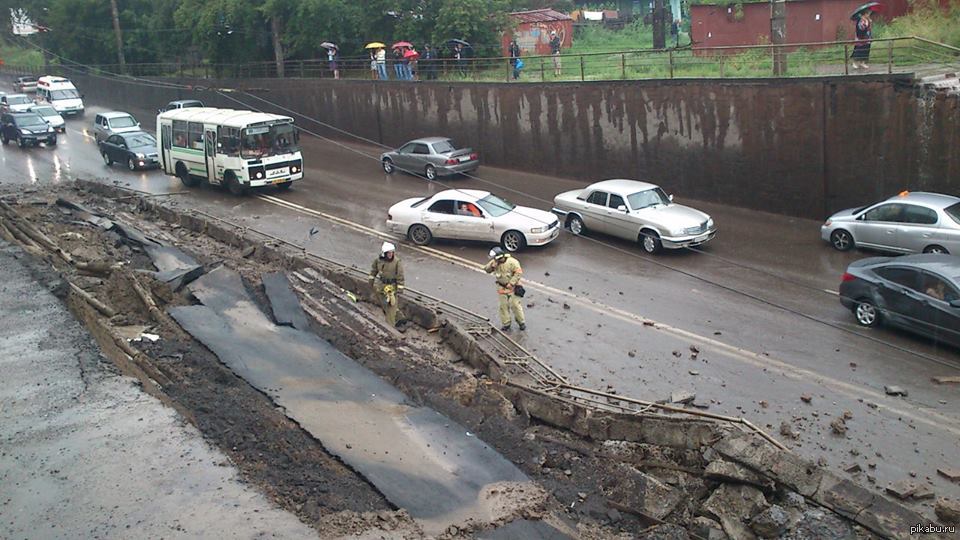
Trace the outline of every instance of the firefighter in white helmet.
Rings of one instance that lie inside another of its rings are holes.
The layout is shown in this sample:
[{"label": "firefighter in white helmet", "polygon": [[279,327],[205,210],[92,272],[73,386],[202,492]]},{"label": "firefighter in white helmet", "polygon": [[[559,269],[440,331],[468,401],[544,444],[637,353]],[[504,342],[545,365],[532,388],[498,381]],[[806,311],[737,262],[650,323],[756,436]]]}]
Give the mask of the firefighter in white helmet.
[{"label": "firefighter in white helmet", "polygon": [[520,282],[522,274],[522,268],[516,259],[504,251],[501,247],[496,246],[489,253],[490,260],[484,267],[485,271],[494,275],[496,281],[499,303],[499,314],[501,322],[501,330],[506,331],[511,327],[511,314],[516,320],[521,331],[526,330],[525,317],[520,298],[523,294]]},{"label": "firefighter in white helmet", "polygon": [[398,306],[398,295],[404,288],[404,275],[401,262],[396,254],[396,246],[389,242],[383,242],[379,257],[373,262],[369,276],[370,281],[385,313],[387,322],[402,331],[405,329],[406,320]]}]

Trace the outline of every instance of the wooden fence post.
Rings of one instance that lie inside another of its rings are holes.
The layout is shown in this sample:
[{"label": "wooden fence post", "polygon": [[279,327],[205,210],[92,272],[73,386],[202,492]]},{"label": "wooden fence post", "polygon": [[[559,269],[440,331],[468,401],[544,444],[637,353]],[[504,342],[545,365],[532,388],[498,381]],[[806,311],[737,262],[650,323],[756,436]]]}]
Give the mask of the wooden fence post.
[{"label": "wooden fence post", "polygon": [[845,44],[844,47],[844,71],[845,75],[849,75],[849,45]]},{"label": "wooden fence post", "polygon": [[889,40],[888,43],[888,57],[887,61],[888,69],[888,74],[892,73],[893,52],[893,48],[894,40]]},{"label": "wooden fence post", "polygon": [[545,82],[545,72],[544,59],[542,56],[540,59],[540,64],[541,82]]},{"label": "wooden fence post", "polygon": [[674,66],[673,51],[671,48],[669,51],[668,49],[669,69],[669,76],[671,79],[674,78]]},{"label": "wooden fence post", "polygon": [[626,70],[625,53],[621,53],[621,63],[622,79],[626,79]]}]

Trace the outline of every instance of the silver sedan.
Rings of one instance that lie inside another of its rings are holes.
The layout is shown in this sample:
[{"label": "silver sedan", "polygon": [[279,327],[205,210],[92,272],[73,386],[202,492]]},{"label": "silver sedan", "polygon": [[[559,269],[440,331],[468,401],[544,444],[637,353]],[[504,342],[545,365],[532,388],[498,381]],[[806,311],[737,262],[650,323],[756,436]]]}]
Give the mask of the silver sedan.
[{"label": "silver sedan", "polygon": [[431,137],[413,140],[395,150],[383,153],[381,157],[381,162],[384,172],[391,174],[397,170],[423,176],[432,181],[439,176],[446,176],[474,172],[479,166],[479,155],[470,148],[461,148],[451,139],[443,137]]},{"label": "silver sedan", "polygon": [[643,250],[652,254],[664,249],[678,249],[700,245],[712,239],[717,231],[712,218],[704,212],[678,204],[657,185],[631,180],[615,179],[595,183],[584,189],[565,192],[555,196],[553,212],[560,216],[574,234],[581,234],[588,229],[639,242]]},{"label": "silver sedan", "polygon": [[840,211],[830,217],[821,228],[821,238],[842,252],[856,247],[855,246],[899,253],[949,253],[960,254],[960,198],[940,194],[921,192],[905,192],[884,201],[868,206]]}]

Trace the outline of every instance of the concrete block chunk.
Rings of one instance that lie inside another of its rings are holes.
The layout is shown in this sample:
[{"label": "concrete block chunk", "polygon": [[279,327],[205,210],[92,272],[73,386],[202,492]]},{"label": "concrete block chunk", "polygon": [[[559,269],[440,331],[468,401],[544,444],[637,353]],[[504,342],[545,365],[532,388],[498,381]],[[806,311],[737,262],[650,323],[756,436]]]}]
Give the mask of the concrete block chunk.
[{"label": "concrete block chunk", "polygon": [[682,493],[674,489],[651,476],[628,467],[624,467],[621,481],[611,492],[609,496],[610,500],[645,515],[661,520],[673,512],[684,497]]},{"label": "concrete block chunk", "polygon": [[960,524],[960,501],[952,499],[941,498],[936,501],[934,510],[938,518],[947,524]]},{"label": "concrete block chunk", "polygon": [[789,524],[790,518],[788,514],[784,509],[777,505],[774,505],[754,516],[750,523],[750,527],[754,533],[761,538],[777,538],[783,533]]},{"label": "concrete block chunk", "polygon": [[708,464],[705,470],[706,477],[715,480],[726,482],[749,484],[765,488],[771,485],[771,481],[742,465],[729,461],[721,459],[717,459]]},{"label": "concrete block chunk", "polygon": [[745,525],[749,520],[767,508],[768,504],[762,492],[752,486],[744,485],[723,484],[714,491],[703,505],[701,511],[708,516],[718,520],[721,524],[725,533],[732,538],[745,539],[755,538],[757,536]]}]

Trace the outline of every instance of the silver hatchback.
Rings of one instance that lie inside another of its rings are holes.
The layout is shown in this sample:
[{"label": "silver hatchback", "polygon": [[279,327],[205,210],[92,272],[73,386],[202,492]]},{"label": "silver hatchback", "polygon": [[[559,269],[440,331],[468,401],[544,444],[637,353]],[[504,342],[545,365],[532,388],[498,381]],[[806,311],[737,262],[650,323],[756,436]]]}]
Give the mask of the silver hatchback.
[{"label": "silver hatchback", "polygon": [[830,217],[821,228],[821,237],[840,251],[860,247],[900,253],[949,253],[960,254],[960,198],[947,195],[923,192],[910,193],[905,191],[884,201],[868,206],[840,211]]}]

